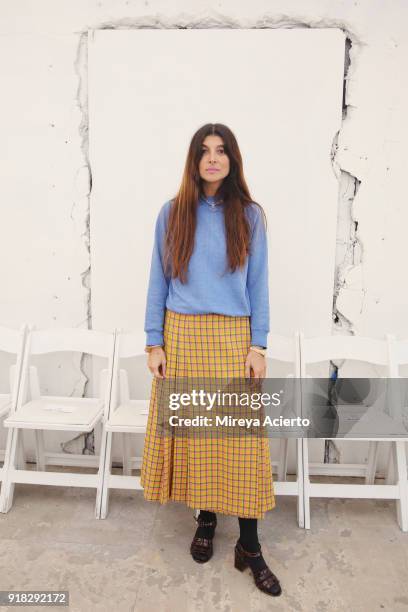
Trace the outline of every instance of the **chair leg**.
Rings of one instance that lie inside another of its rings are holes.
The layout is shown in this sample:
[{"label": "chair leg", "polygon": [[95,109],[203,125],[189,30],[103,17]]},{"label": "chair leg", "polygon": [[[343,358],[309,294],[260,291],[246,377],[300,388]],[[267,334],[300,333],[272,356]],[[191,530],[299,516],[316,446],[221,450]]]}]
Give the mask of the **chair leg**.
[{"label": "chair leg", "polygon": [[396,473],[395,469],[394,460],[393,443],[391,442],[389,446],[386,473],[385,484],[389,485],[394,483],[395,481]]},{"label": "chair leg", "polygon": [[396,467],[399,491],[399,497],[397,500],[397,516],[400,529],[404,532],[408,531],[408,487],[407,472],[406,455],[405,442],[401,440],[398,440],[392,443],[394,448],[394,458]]},{"label": "chair leg", "polygon": [[369,441],[369,448],[365,481],[366,484],[374,484],[375,482],[376,471],[378,456],[378,451],[379,443],[376,441]]},{"label": "chair leg", "polygon": [[301,528],[305,528],[305,515],[304,492],[304,479],[303,456],[303,440],[304,439],[300,438],[296,440],[296,448],[297,470],[298,497],[297,502],[297,512],[298,526]]},{"label": "chair leg", "polygon": [[45,465],[44,442],[44,434],[43,430],[35,430],[35,441],[36,463],[36,471],[45,471]]},{"label": "chair leg", "polygon": [[100,519],[101,517],[102,495],[103,497],[104,480],[106,459],[108,433],[105,429],[101,422],[102,429],[101,436],[101,440],[98,471],[97,480],[96,501],[95,510],[95,518]]},{"label": "chair leg", "polygon": [[17,458],[16,460],[18,469],[26,469],[25,451],[24,449],[23,430],[20,430],[19,437],[18,435],[17,452]]},{"label": "chair leg", "polygon": [[308,439],[303,437],[302,442],[303,470],[303,485],[304,489],[303,493],[304,501],[304,524],[305,529],[310,529],[310,483],[309,470],[308,447]]},{"label": "chair leg", "polygon": [[100,513],[98,518],[105,519],[108,513],[109,503],[109,477],[111,473],[112,451],[112,442],[113,432],[107,432],[106,447],[103,484],[102,489],[101,501],[100,508]]},{"label": "chair leg", "polygon": [[122,433],[122,437],[123,459],[123,474],[131,476],[131,434],[127,433]]},{"label": "chair leg", "polygon": [[16,468],[17,454],[17,448],[19,433],[19,429],[10,428],[8,432],[5,455],[4,466],[4,476],[0,493],[0,513],[7,513],[11,508],[13,503],[14,491],[15,486],[10,475],[10,471]]},{"label": "chair leg", "polygon": [[286,481],[287,475],[288,453],[288,438],[280,438],[279,457],[277,475],[278,481]]}]

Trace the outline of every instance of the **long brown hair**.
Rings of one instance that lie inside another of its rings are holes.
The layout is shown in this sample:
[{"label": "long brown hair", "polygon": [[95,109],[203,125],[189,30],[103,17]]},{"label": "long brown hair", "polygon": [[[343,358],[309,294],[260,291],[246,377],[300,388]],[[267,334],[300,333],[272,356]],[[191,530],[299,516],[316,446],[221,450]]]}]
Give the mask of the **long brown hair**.
[{"label": "long brown hair", "polygon": [[202,194],[202,180],[199,173],[199,164],[202,153],[202,145],[205,138],[209,135],[219,135],[223,141],[225,152],[230,162],[230,170],[217,191],[216,197],[223,199],[228,264],[232,272],[244,265],[249,252],[250,240],[250,227],[244,209],[252,202],[261,209],[266,224],[265,214],[261,206],[252,200],[249,190],[244,177],[242,159],[236,138],[233,133],[227,126],[218,123],[214,124],[208,123],[197,130],[191,139],[180,188],[171,205],[165,243],[165,251],[164,258],[165,268],[170,271],[173,278],[179,278],[182,283],[186,282],[188,264],[193,251],[196,226],[198,200]]}]

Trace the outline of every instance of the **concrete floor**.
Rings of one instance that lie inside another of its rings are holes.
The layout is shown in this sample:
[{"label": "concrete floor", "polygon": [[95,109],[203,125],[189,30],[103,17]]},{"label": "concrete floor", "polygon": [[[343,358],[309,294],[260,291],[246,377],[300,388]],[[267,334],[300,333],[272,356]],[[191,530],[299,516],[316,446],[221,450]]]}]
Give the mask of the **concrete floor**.
[{"label": "concrete floor", "polygon": [[[112,611],[121,612],[158,610],[172,612],[253,612],[265,609],[287,611],[326,612],[363,612],[408,610],[408,534],[401,533],[395,520],[395,503],[386,501],[356,500],[312,500],[312,529],[308,533],[296,526],[296,506],[294,498],[277,497],[277,506],[260,525],[260,534],[266,560],[282,582],[283,594],[278,598],[268,597],[257,590],[248,570],[242,574],[233,568],[233,551],[238,529],[236,518],[220,515],[214,545],[214,557],[208,564],[199,565],[192,560],[188,552],[195,525],[191,510],[181,504],[171,503],[165,506],[144,502],[141,491],[113,491],[108,519],[101,521],[94,519],[95,496],[91,490],[29,485],[16,485],[14,504],[10,512],[0,516],[0,590],[65,589],[70,591],[70,610],[84,612]],[[44,609],[32,606],[31,610]]]}]

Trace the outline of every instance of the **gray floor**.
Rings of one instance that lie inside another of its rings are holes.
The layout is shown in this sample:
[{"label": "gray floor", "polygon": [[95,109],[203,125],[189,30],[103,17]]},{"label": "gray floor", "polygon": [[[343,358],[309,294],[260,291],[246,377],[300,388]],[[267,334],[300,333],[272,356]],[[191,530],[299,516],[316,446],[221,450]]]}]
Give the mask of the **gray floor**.
[{"label": "gray floor", "polygon": [[[181,504],[171,503],[165,506],[145,502],[140,491],[115,491],[111,494],[110,513],[105,521],[94,520],[94,495],[91,490],[17,484],[13,507],[7,515],[0,515],[1,554],[0,559],[0,590],[66,589],[70,591],[70,611],[149,611],[153,609],[172,612],[245,611],[270,610],[320,612],[330,611],[365,612],[379,610],[399,611],[408,609],[408,534],[401,533],[395,521],[395,503],[386,501],[348,500],[312,500],[312,530],[307,532],[297,528],[295,499],[277,497],[277,506],[259,526],[265,557],[281,581],[284,592],[280,598],[271,598],[257,590],[248,571],[242,574],[233,568],[233,549],[237,535],[237,519],[220,515],[214,546],[214,558],[206,565],[197,565],[188,554],[189,544],[195,527],[191,510]],[[32,611],[46,608],[30,607]]]}]

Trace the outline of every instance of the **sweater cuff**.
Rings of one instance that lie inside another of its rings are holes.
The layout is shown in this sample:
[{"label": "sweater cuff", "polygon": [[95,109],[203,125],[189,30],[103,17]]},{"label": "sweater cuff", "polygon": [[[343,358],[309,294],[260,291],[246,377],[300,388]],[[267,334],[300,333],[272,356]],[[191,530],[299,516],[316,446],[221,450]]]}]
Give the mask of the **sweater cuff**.
[{"label": "sweater cuff", "polygon": [[163,333],[161,332],[154,331],[150,332],[146,332],[146,346],[159,345],[164,345]]},{"label": "sweater cuff", "polygon": [[257,329],[252,329],[251,332],[251,345],[254,345],[267,347],[267,341],[268,331]]}]

